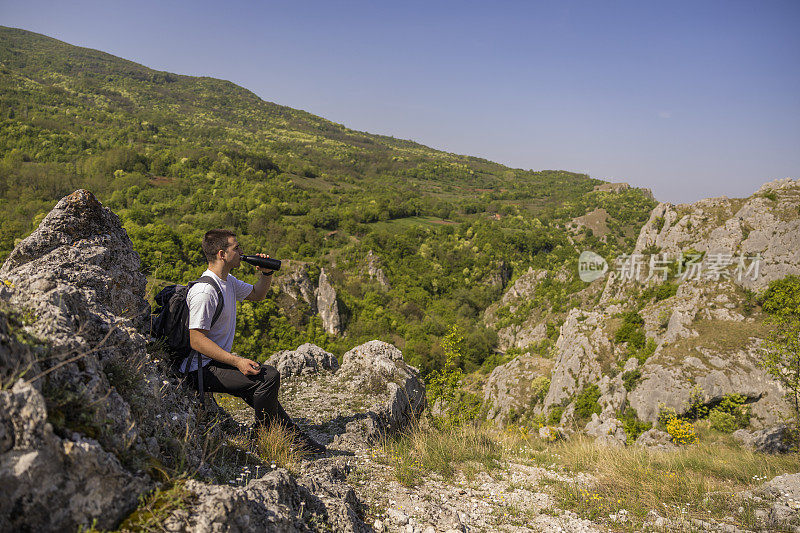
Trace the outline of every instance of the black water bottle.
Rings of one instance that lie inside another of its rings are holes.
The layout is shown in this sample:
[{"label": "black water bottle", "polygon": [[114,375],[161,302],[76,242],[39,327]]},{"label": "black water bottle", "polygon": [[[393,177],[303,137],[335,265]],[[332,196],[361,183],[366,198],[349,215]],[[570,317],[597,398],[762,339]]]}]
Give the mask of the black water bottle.
[{"label": "black water bottle", "polygon": [[259,256],[251,255],[241,255],[241,260],[246,262],[252,265],[273,270],[279,270],[281,266],[281,261],[276,259],[270,258],[264,258]]}]

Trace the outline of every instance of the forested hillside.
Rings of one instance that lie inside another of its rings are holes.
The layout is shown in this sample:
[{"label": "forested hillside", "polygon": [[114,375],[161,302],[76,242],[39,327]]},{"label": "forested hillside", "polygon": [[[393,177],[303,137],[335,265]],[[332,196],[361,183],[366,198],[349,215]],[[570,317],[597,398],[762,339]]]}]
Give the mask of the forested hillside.
[{"label": "forested hillside", "polygon": [[[440,341],[456,325],[460,331],[459,364],[468,371],[493,365],[498,335],[481,324],[481,313],[500,296],[505,285],[502,272],[510,270],[514,279],[532,267],[567,273],[544,284],[542,297],[566,309],[572,306],[570,295],[583,288],[575,269],[578,253],[588,248],[608,258],[633,249],[635,238],[656,202],[645,192],[634,188],[596,190],[603,182],[582,174],[554,170],[534,171],[509,168],[483,159],[442,152],[408,141],[356,131],[313,115],[265,101],[231,82],[161,72],[97,51],[77,47],[27,31],[0,27],[0,259],[5,258],[17,240],[30,233],[59,198],[78,188],[87,188],[120,216],[155,290],[165,281],[189,282],[206,268],[198,246],[203,233],[214,226],[236,230],[247,253],[264,252],[281,259],[307,263],[313,276],[324,266],[338,294],[345,321],[344,337],[327,336],[316,317],[299,321],[273,299],[265,303],[241,305],[238,348],[264,360],[275,351],[311,341],[339,354],[363,341],[379,338],[398,345],[408,361],[426,372],[441,366],[445,354]],[[389,285],[382,285],[365,274],[365,263],[369,250],[381,260]],[[608,214],[601,232],[576,224],[572,220],[602,208]]]}]

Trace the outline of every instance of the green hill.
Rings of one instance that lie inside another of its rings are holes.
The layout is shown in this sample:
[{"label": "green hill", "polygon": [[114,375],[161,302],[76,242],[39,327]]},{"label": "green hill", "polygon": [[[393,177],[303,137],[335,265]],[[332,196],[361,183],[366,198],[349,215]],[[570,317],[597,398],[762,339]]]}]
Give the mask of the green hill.
[{"label": "green hill", "polygon": [[[483,159],[443,152],[409,141],[356,131],[312,114],[271,103],[228,81],[160,72],[102,52],[74,46],[24,30],[0,27],[0,259],[8,254],[17,240],[30,232],[58,199],[79,187],[91,190],[121,217],[151,279],[189,281],[204,269],[198,243],[204,231],[214,226],[235,229],[247,250],[310,263],[328,269],[345,311],[346,339],[325,336],[316,318],[298,318],[274,301],[262,306],[244,305],[240,313],[241,349],[257,350],[260,358],[308,339],[336,352],[376,337],[398,344],[410,361],[427,371],[440,365],[443,353],[439,341],[454,324],[465,334],[462,366],[472,370],[482,365],[495,349],[497,335],[479,324],[482,311],[500,296],[502,286],[492,282],[502,261],[518,276],[530,266],[555,270],[574,266],[580,248],[592,249],[608,257],[633,249],[633,239],[655,202],[641,190],[596,191],[602,181],[567,171],[514,169]],[[568,230],[569,221],[602,207],[607,213],[608,234],[598,235],[588,229]],[[363,274],[364,258],[370,249],[381,258],[392,289],[383,288]],[[552,290],[560,299],[581,287],[573,279]]]}]

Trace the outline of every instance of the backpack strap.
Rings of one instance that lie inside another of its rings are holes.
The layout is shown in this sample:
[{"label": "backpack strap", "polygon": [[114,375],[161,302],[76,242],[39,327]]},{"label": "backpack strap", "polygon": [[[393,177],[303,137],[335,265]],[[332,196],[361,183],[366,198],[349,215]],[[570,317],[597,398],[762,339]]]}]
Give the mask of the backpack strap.
[{"label": "backpack strap", "polygon": [[[224,308],[224,296],[218,284],[209,276],[203,276],[194,283],[206,283],[212,286],[216,291],[218,298],[218,302],[211,323],[211,328],[215,324]],[[203,375],[201,363],[201,354],[196,351],[197,373],[197,386],[200,397],[200,401],[201,405],[204,405]]]},{"label": "backpack strap", "polygon": [[194,283],[206,283],[212,286],[216,291],[218,298],[218,302],[217,307],[214,314],[212,318],[211,327],[215,324],[224,308],[224,297],[222,292],[217,283],[209,276],[203,276]]}]

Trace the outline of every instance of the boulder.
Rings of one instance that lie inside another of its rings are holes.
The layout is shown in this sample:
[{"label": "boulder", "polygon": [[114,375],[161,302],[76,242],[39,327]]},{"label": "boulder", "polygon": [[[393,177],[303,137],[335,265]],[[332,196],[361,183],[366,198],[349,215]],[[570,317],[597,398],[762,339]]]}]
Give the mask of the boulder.
[{"label": "boulder", "polygon": [[74,434],[69,440],[57,437],[48,423],[44,397],[29,383],[18,380],[12,389],[0,391],[0,487],[0,531],[54,531],[75,530],[96,520],[96,526],[103,529],[112,529],[136,506],[139,495],[151,487],[149,479],[126,472],[114,455],[104,450],[97,441]]},{"label": "boulder", "polygon": [[650,448],[666,450],[673,450],[678,448],[672,443],[672,437],[667,433],[655,428],[653,428],[642,433],[636,440],[636,445]]},{"label": "boulder", "polygon": [[625,446],[627,437],[621,422],[615,418],[602,418],[593,412],[591,421],[585,426],[585,432],[590,436],[595,437],[595,442],[611,446]]},{"label": "boulder", "polygon": [[295,350],[283,350],[275,353],[266,363],[276,368],[280,374],[282,379],[307,374],[312,374],[320,372],[335,372],[339,367],[339,363],[334,355],[313,344],[307,343],[300,346]]},{"label": "boulder", "polygon": [[345,353],[341,367],[334,372],[319,372],[315,374],[295,374],[282,381],[281,400],[289,414],[302,422],[314,436],[325,443],[333,442],[349,449],[361,449],[369,442],[373,442],[383,435],[399,432],[418,421],[426,405],[425,388],[417,369],[405,363],[401,352],[391,344],[375,340],[356,347]]},{"label": "boulder", "polygon": [[780,424],[765,429],[753,431],[749,431],[745,429],[739,429],[733,433],[734,439],[742,445],[748,448],[765,453],[787,453],[792,451],[792,437],[790,429],[784,424]]},{"label": "boulder", "polygon": [[295,480],[287,470],[280,468],[258,479],[253,480],[243,487],[207,484],[194,480],[187,480],[185,501],[167,517],[163,524],[165,531],[200,533],[219,531],[233,533],[259,531],[287,531],[307,532],[323,530],[350,532],[370,531],[359,516],[357,499],[352,489],[346,485],[342,473],[336,478],[329,476],[307,475],[304,479]]}]

